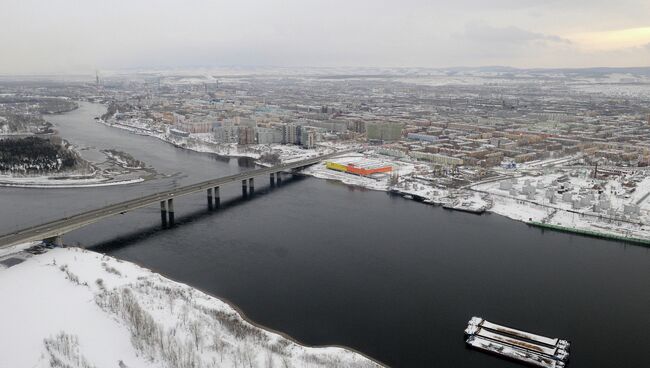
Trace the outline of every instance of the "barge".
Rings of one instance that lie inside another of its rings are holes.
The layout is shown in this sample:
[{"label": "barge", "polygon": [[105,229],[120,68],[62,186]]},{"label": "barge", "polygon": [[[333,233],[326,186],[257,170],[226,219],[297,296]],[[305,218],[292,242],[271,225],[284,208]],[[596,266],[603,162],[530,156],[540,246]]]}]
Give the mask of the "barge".
[{"label": "barge", "polygon": [[613,234],[584,229],[575,228],[535,221],[528,221],[527,224],[531,226],[563,232],[583,235],[597,238],[614,240],[637,244],[638,244],[650,247],[650,239],[639,238]]},{"label": "barge", "polygon": [[476,204],[471,202],[470,203],[464,202],[459,203],[455,202],[451,203],[447,203],[442,205],[443,209],[454,210],[475,214],[483,214],[486,210],[484,206],[476,206]]},{"label": "barge", "polygon": [[555,338],[550,338],[496,324],[479,317],[472,317],[465,330],[466,342],[471,347],[528,364],[546,368],[564,368],[568,360],[570,343],[566,340]]}]

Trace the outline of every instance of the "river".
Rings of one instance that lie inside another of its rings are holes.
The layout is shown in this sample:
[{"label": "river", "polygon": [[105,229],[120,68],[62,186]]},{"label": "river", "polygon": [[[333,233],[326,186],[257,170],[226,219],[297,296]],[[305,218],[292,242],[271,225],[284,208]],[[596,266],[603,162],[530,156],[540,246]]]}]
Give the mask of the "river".
[{"label": "river", "polygon": [[[462,333],[470,316],[478,315],[498,323],[572,341],[570,367],[650,367],[647,338],[650,327],[650,249],[628,244],[542,230],[493,214],[480,216],[444,210],[380,192],[364,190],[329,181],[297,176],[285,180],[279,188],[268,189],[268,178],[257,178],[255,196],[249,200],[240,200],[241,189],[236,184],[222,189],[223,206],[219,211],[207,212],[205,195],[186,196],[175,200],[177,227],[162,231],[158,208],[153,207],[118,216],[68,234],[64,239],[141,265],[234,303],[250,320],[285,333],[308,345],[346,345],[394,367],[519,367],[514,363],[466,348]],[[101,105],[82,103],[79,110],[49,118],[69,142],[98,149],[113,148],[125,151],[156,169],[161,178],[134,185],[77,189],[35,189],[1,188],[1,232],[158,190],[250,169],[252,162],[181,150],[154,138],[139,136],[97,123],[92,118],[105,111]]]}]

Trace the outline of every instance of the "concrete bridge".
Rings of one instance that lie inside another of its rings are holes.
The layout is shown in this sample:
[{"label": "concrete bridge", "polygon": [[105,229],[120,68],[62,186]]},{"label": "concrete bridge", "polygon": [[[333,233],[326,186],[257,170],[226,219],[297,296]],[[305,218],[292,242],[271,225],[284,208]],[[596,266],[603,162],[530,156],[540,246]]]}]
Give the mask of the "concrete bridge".
[{"label": "concrete bridge", "polygon": [[174,200],[179,197],[204,191],[207,193],[207,203],[209,210],[220,205],[220,187],[226,184],[237,182],[241,182],[242,188],[242,195],[246,196],[254,192],[255,177],[269,175],[270,185],[275,185],[281,181],[280,173],[286,171],[295,171],[349,151],[343,151],[294,162],[282,164],[272,167],[251,170],[228,176],[206,181],[177,188],[110,205],[104,207],[67,217],[0,236],[0,249],[22,243],[45,240],[60,245],[64,234],[109,217],[153,205],[160,204],[162,225],[165,227],[174,225]]}]

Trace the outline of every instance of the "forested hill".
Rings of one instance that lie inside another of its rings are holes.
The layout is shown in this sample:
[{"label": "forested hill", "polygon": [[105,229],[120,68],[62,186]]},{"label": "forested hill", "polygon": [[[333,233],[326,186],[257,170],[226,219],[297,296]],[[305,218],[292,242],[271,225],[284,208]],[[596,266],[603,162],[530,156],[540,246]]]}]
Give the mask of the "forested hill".
[{"label": "forested hill", "polygon": [[14,138],[8,139],[0,139],[0,173],[5,174],[44,174],[69,170],[76,168],[80,162],[78,155],[61,144],[56,143],[49,139],[45,139],[37,137],[29,137],[18,139]]}]

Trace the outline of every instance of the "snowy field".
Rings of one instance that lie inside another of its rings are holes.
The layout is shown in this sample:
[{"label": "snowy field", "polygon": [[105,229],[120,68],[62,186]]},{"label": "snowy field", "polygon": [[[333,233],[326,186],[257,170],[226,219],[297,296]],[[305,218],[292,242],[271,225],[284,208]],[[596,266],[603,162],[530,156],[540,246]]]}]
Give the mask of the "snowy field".
[{"label": "snowy field", "polygon": [[537,221],[539,222],[546,218],[552,211],[545,207],[541,206],[537,206],[533,204],[524,202],[516,199],[498,196],[491,196],[493,204],[489,211],[515,220],[527,222],[528,221]]},{"label": "snowy field", "polygon": [[215,298],[130,263],[78,248],[59,248],[37,255],[18,253],[0,255],[0,294],[2,298],[0,318],[0,367],[14,368],[27,367],[32,368],[51,367],[84,368],[104,367],[129,368],[163,367],[167,368],[236,367],[381,367],[360,354],[338,347],[313,348],[302,346],[278,334],[265,330],[246,321],[229,305]]}]

